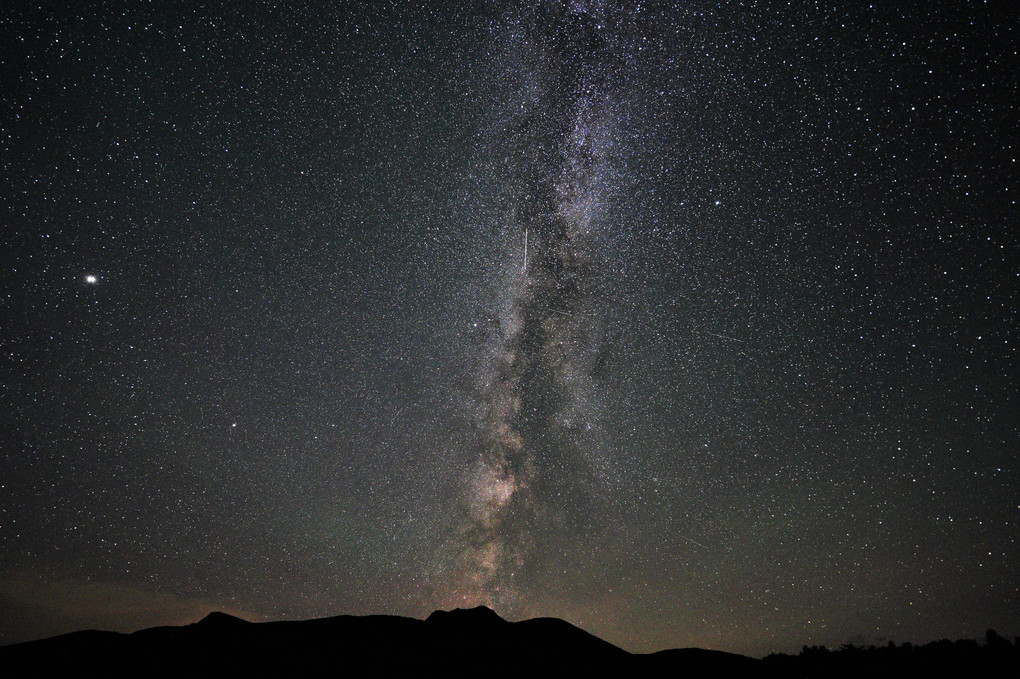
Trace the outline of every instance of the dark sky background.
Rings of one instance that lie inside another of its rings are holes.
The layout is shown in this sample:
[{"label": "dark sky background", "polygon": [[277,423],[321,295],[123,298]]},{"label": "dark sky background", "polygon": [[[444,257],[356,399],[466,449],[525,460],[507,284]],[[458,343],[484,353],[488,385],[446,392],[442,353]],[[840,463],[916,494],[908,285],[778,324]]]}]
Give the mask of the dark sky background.
[{"label": "dark sky background", "polygon": [[378,613],[424,616],[434,609],[487,604],[506,617],[559,616],[632,651],[698,646],[759,655],[809,644],[876,643],[1020,634],[1020,475],[1018,457],[1017,14],[1012,2],[576,3],[524,3],[126,3],[4,3],[0,27],[0,643],[93,627],[120,629],[193,621],[215,608],[256,620]]}]

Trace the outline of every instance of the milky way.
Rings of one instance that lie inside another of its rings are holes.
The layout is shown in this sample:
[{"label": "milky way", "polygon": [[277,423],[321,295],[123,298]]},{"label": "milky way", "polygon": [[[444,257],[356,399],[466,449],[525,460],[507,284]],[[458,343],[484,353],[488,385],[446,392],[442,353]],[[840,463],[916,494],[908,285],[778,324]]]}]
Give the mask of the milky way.
[{"label": "milky way", "polygon": [[599,350],[600,313],[593,301],[606,255],[597,248],[597,231],[612,230],[605,206],[613,191],[614,159],[618,142],[614,106],[616,62],[621,59],[621,14],[579,5],[567,7],[547,4],[507,22],[508,68],[525,71],[517,75],[530,85],[512,104],[491,153],[501,155],[496,181],[503,189],[498,201],[510,249],[503,254],[513,263],[503,281],[498,321],[482,363],[477,408],[478,458],[467,479],[464,565],[470,598],[512,607],[520,589],[534,586],[526,573],[541,579],[543,567],[535,544],[549,544],[549,533],[559,533],[559,544],[583,532],[574,522],[590,516],[604,461],[593,428],[598,425],[590,408],[590,368]]}]

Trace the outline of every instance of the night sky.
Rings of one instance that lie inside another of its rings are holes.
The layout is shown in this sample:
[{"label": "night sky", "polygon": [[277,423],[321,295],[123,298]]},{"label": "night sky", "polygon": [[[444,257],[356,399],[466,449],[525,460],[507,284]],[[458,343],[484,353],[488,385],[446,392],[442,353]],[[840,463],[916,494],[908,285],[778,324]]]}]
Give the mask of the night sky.
[{"label": "night sky", "polygon": [[164,3],[3,3],[0,30],[0,643],[95,627],[124,630],[194,621],[214,608],[255,620],[384,613],[423,617],[436,609],[487,604],[507,619],[559,616],[633,652],[695,646],[759,655],[809,644],[877,643],[1020,634],[1020,448],[1016,6],[1008,2],[546,2],[527,3]]}]

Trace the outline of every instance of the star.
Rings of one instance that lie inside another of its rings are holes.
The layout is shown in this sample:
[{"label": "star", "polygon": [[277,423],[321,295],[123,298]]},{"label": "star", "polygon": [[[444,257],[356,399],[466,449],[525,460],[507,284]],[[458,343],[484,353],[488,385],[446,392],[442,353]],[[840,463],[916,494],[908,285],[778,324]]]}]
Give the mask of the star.
[{"label": "star", "polygon": [[90,285],[96,285],[99,279],[96,275],[90,274],[85,276],[85,282]]}]

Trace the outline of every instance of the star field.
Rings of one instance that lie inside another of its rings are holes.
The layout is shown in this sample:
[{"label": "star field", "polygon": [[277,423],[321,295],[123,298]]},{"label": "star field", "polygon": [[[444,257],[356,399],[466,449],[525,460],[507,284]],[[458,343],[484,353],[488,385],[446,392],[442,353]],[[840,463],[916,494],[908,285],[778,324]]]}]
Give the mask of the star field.
[{"label": "star field", "polygon": [[310,6],[93,3],[0,9],[0,220],[0,644],[92,627],[123,629],[189,622],[216,608],[254,620],[376,613],[425,616],[434,609],[487,604],[505,617],[559,616],[631,651],[697,646],[758,655],[816,645],[1020,634],[1020,487],[1017,385],[1018,287],[1015,11],[996,3],[545,2],[531,3],[341,3]]}]

